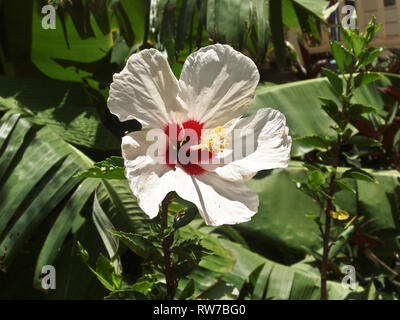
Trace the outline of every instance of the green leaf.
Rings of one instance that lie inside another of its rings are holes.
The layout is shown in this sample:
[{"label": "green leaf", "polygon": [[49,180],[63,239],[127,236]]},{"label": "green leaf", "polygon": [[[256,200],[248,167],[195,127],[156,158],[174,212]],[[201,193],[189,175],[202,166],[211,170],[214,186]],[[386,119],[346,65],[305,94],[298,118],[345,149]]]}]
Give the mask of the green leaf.
[{"label": "green leaf", "polygon": [[347,116],[350,117],[357,117],[363,114],[372,113],[376,113],[378,109],[376,107],[368,106],[360,104],[351,104],[348,109],[346,113]]},{"label": "green leaf", "polygon": [[96,269],[93,269],[88,263],[89,258],[89,254],[79,241],[77,243],[79,251],[78,254],[81,258],[83,262],[87,265],[89,269],[97,278],[100,282],[107,290],[112,291],[117,290],[120,288],[122,280],[122,276],[115,274],[114,268],[110,260],[109,260],[100,253],[97,259],[96,265]]},{"label": "green leaf", "polygon": [[[234,284],[239,291],[245,283],[242,279],[249,281],[250,277],[258,270],[262,270],[258,274],[256,280],[256,287],[253,293],[253,299],[263,299],[286,300],[291,299],[295,300],[312,299],[320,299],[320,286],[319,288],[320,279],[318,275],[308,272],[303,271],[299,266],[285,266],[281,264],[273,262],[255,253],[245,249],[240,245],[227,240],[221,240],[221,243],[237,257],[237,262],[233,270],[227,275],[223,279],[229,283]],[[350,294],[350,290],[344,290],[339,282],[328,281],[329,299],[343,299]]]},{"label": "green leaf", "polygon": [[[14,120],[11,118],[19,116],[11,116],[2,124],[4,139],[2,143],[4,145],[7,139],[9,139],[3,149],[0,159],[0,180],[6,174],[10,165],[11,165],[14,158],[17,154],[23,144],[26,137],[32,126],[30,122],[20,119],[11,132],[7,129],[6,129]],[[6,137],[7,131],[8,133]]]},{"label": "green leaf", "polygon": [[366,137],[367,136],[358,135],[354,135],[356,136],[352,136],[347,142],[348,144],[352,144],[363,147],[381,147],[382,145],[380,142],[374,139]]},{"label": "green leaf", "polygon": [[309,188],[313,191],[315,191],[319,189],[326,181],[326,179],[322,172],[319,170],[313,170],[309,175],[306,183]]},{"label": "green leaf", "polygon": [[329,81],[337,93],[338,95],[342,95],[343,89],[343,82],[341,78],[334,72],[328,69],[324,68],[322,68]]},{"label": "green leaf", "polygon": [[107,300],[147,300],[146,296],[140,293],[135,290],[129,289],[125,290],[116,290],[112,292],[103,299]]},{"label": "green leaf", "polygon": [[364,47],[366,42],[363,36],[353,33],[351,37],[355,57],[358,57],[362,51]]},{"label": "green leaf", "polygon": [[361,169],[357,169],[353,168],[346,171],[342,174],[342,178],[350,178],[358,180],[362,180],[368,182],[378,183],[378,182],[372,175]]},{"label": "green leaf", "polygon": [[343,74],[347,73],[347,71],[350,66],[352,62],[352,56],[350,52],[342,45],[338,42],[336,41],[332,41],[331,46],[332,53],[340,70]]},{"label": "green leaf", "polygon": [[127,44],[123,36],[118,32],[113,46],[112,49],[111,54],[110,63],[115,63],[123,67],[125,64],[130,52],[130,48]]},{"label": "green leaf", "polygon": [[339,235],[332,245],[329,251],[328,259],[331,260],[337,256],[337,255],[344,246],[348,243],[349,239],[354,232],[354,225],[351,225]]},{"label": "green leaf", "polygon": [[374,286],[374,281],[375,280],[371,279],[365,289],[365,290],[362,295],[362,299],[365,300],[376,300],[377,291],[375,285]]},{"label": "green leaf", "polygon": [[[72,177],[79,169],[79,156],[75,154],[68,155],[68,149],[56,151],[45,143],[48,142],[37,137],[36,144],[29,145],[34,149],[38,146],[44,152],[36,156],[38,163],[34,162],[35,156],[27,150],[25,161],[20,161],[17,165],[24,166],[15,169],[0,189],[0,193],[7,194],[4,201],[0,204],[2,212],[0,219],[0,233],[4,232],[20,203],[24,200],[31,188],[35,188],[30,201],[26,206],[23,214],[19,216],[8,231],[11,234],[18,234],[19,236],[11,239],[6,237],[0,245],[0,251],[7,251],[6,259],[3,262],[4,267],[8,266],[15,257],[20,247],[23,246],[25,240],[48,214],[68,195],[79,182],[79,180],[73,181]],[[27,170],[33,170],[24,177],[17,174]],[[31,181],[26,180],[25,183],[17,183],[21,178],[29,179],[29,174],[32,178]],[[53,138],[54,146],[63,147],[58,142],[59,140]],[[41,134],[46,135],[44,131]]]},{"label": "green leaf", "polygon": [[351,37],[353,33],[355,33],[352,29],[348,28],[343,28],[345,27],[340,26],[340,31],[343,38],[344,42],[349,50],[351,50],[353,49],[353,45]]},{"label": "green leaf", "polygon": [[[54,133],[67,142],[86,147],[102,150],[113,150],[119,148],[119,139],[102,124],[99,112],[95,104],[89,96],[83,85],[75,83],[52,80],[40,79],[11,78],[0,76],[0,105],[3,104],[5,110],[9,110],[13,113],[19,113],[36,125],[47,125],[52,129]],[[7,103],[3,103],[6,99]]]},{"label": "green leaf", "polygon": [[303,137],[299,137],[294,139],[297,141],[302,142],[312,146],[322,151],[327,151],[331,146],[330,142],[323,138],[319,136],[305,136]]},{"label": "green leaf", "polygon": [[253,299],[258,300],[260,300],[264,298],[268,280],[273,267],[273,265],[269,263],[265,263],[262,268],[257,278],[256,284],[255,284],[253,292]]},{"label": "green leaf", "polygon": [[305,214],[305,218],[306,217],[316,222],[318,222],[320,220],[320,216],[315,214]]},{"label": "green leaf", "polygon": [[329,17],[332,12],[332,10],[335,10],[335,6],[328,7],[328,4],[324,2],[313,0],[291,0],[295,6],[295,7],[300,8],[306,12],[310,14],[310,13],[315,17],[322,21],[324,21]]},{"label": "green leaf", "polygon": [[346,44],[348,48],[349,49],[354,52],[355,57],[358,57],[362,51],[366,43],[366,39],[363,35],[359,34],[358,30],[353,30],[349,28],[345,28],[341,27],[341,33]]},{"label": "green leaf", "polygon": [[[312,200],[309,195],[299,191],[293,181],[301,181],[305,179],[306,173],[301,163],[292,161],[286,169],[274,170],[268,175],[253,179],[246,183],[250,188],[257,192],[260,202],[258,212],[249,222],[235,226],[246,239],[252,239],[252,246],[277,251],[283,256],[288,252],[292,252],[298,257],[304,256],[305,252],[303,246],[319,250],[321,241],[318,236],[319,232],[318,227],[315,223],[311,223],[309,218],[304,215],[308,213],[318,213],[320,208],[317,202]],[[346,179],[342,181],[358,191],[359,201],[362,205],[358,212],[372,221],[370,227],[375,230],[381,230],[389,228],[396,228],[396,218],[397,210],[391,201],[397,197],[396,188],[398,187],[400,174],[395,170],[387,171],[368,171],[380,184],[375,184],[362,180],[350,180]],[[335,194],[335,204],[351,213],[357,212],[357,203],[356,196],[353,192],[341,191]],[[348,168],[338,167],[336,176],[340,177]],[[280,196],[285,193],[285,200]]]},{"label": "green leaf", "polygon": [[174,229],[178,229],[188,224],[196,217],[198,213],[198,209],[195,207],[189,207],[179,212],[175,217],[174,225]]},{"label": "green leaf", "polygon": [[354,194],[356,194],[356,192],[353,187],[346,183],[340,180],[335,179],[334,181],[334,185],[337,191],[344,190],[346,190],[352,192]]},{"label": "green leaf", "polygon": [[[44,264],[54,264],[61,275],[57,279],[57,285],[61,290],[48,292],[50,298],[72,298],[99,297],[99,288],[96,281],[84,271],[80,271],[74,257],[76,240],[81,240],[96,257],[99,253],[98,235],[91,219],[87,219],[90,215],[92,206],[91,199],[94,189],[98,186],[98,198],[103,208],[109,212],[113,224],[125,230],[132,230],[133,224],[138,232],[143,225],[144,215],[139,208],[125,180],[85,180],[72,178],[77,172],[92,165],[92,161],[74,147],[63,140],[48,126],[36,127],[24,118],[19,118],[12,131],[10,131],[3,145],[3,151],[0,155],[0,191],[1,223],[0,243],[1,269],[12,271],[14,278],[23,277],[25,282],[33,278],[34,287],[42,289],[38,278]],[[29,263],[22,267],[21,262],[24,250],[30,251]],[[36,238],[34,250],[29,246],[31,237]],[[27,274],[25,270],[33,270]],[[3,230],[3,223],[7,226]],[[9,286],[2,282],[2,286]]]},{"label": "green leaf", "polygon": [[94,274],[95,274],[104,287],[110,291],[112,291],[116,289],[120,286],[114,286],[119,283],[114,283],[114,279],[113,274],[115,272],[112,264],[109,259],[105,257],[100,253],[97,260],[96,267],[95,272],[94,270],[90,268]]},{"label": "green leaf", "polygon": [[0,129],[0,149],[6,140],[9,135],[12,131],[17,123],[20,116],[19,114],[13,114],[1,124]]},{"label": "green leaf", "polygon": [[285,64],[286,50],[284,34],[283,26],[282,11],[282,0],[277,0],[269,2],[269,22],[272,34],[272,39],[274,47],[276,60],[279,66],[283,66]]},{"label": "green leaf", "polygon": [[82,245],[79,241],[77,242],[78,248],[78,253],[80,257],[84,263],[88,263],[89,258],[89,254],[86,249],[82,246]]},{"label": "green leaf", "polygon": [[365,48],[361,53],[358,59],[358,63],[359,67],[362,67],[367,66],[372,63],[375,59],[379,57],[379,56],[383,51],[383,49],[381,48]]},{"label": "green leaf", "polygon": [[159,254],[157,250],[151,242],[142,235],[138,234],[129,233],[118,231],[108,230],[112,235],[120,239],[128,248],[141,257],[146,258],[150,256],[150,255],[154,255],[158,256]]},{"label": "green leaf", "polygon": [[368,23],[366,27],[366,30],[364,35],[366,39],[367,43],[369,43],[381,28],[384,25],[382,24],[376,25],[376,17],[374,16],[373,15],[371,19]]},{"label": "green leaf", "polygon": [[200,239],[194,238],[192,239],[186,239],[177,241],[172,247],[171,250],[177,257],[179,261],[187,260],[196,264],[200,261],[203,255],[210,252],[204,248],[201,244]]},{"label": "green leaf", "polygon": [[350,215],[347,211],[343,210],[336,210],[338,211],[331,210],[329,213],[331,217],[332,218],[336,220],[342,221],[345,220],[349,219]]},{"label": "green leaf", "polygon": [[[335,120],[335,111],[338,107],[337,106],[341,104],[336,93],[330,84],[327,78],[319,78],[310,80],[300,81],[272,86],[259,86],[254,99],[250,106],[246,111],[245,116],[249,116],[259,109],[267,107],[273,108],[282,112],[285,116],[287,121],[287,125],[290,129],[290,134],[293,138],[311,135],[315,135],[335,139],[337,134],[330,128],[336,124]],[[395,84],[399,76],[385,74],[384,78],[357,89],[350,103],[374,107],[378,110],[382,110],[387,103],[378,88],[390,85],[390,78]],[[293,141],[291,152],[291,156],[300,156],[314,149],[308,145],[297,141]],[[327,101],[331,100],[334,104],[329,104],[333,109],[331,113],[332,119],[321,107],[321,96]],[[336,118],[336,119],[340,124],[340,118]]]},{"label": "green leaf", "polygon": [[156,276],[151,274],[145,274],[139,278],[131,287],[130,289],[138,292],[141,293],[146,296],[150,293],[155,285],[158,281]]},{"label": "green leaf", "polygon": [[341,125],[342,123],[338,106],[335,101],[328,99],[320,97],[319,100],[323,103],[321,107],[331,119],[335,121],[337,124]]},{"label": "green leaf", "polygon": [[112,223],[103,210],[98,200],[97,194],[95,193],[93,204],[92,218],[98,232],[102,240],[105,247],[110,258],[113,263],[116,273],[122,273],[122,267],[119,255],[118,256],[119,243],[119,239],[111,234],[109,230],[116,231]]},{"label": "green leaf", "polygon": [[108,158],[105,160],[96,163],[90,168],[85,170],[78,173],[75,177],[95,178],[108,179],[119,179],[123,180],[126,179],[124,171],[125,170],[124,165],[124,161],[122,157],[111,156],[113,157]]},{"label": "green leaf", "polygon": [[[40,290],[42,290],[41,282],[39,280],[39,276],[44,265],[53,265],[66,237],[71,230],[74,222],[77,218],[83,207],[93,193],[99,182],[98,180],[87,179],[77,188],[59,215],[48,235],[43,245],[36,263],[36,266],[34,280],[34,287]],[[80,243],[78,244],[81,248],[87,262],[88,257]]]},{"label": "green leaf", "polygon": [[193,279],[190,279],[181,293],[179,297],[179,300],[184,300],[188,299],[193,295],[195,288],[194,282]]},{"label": "green leaf", "polygon": [[[213,237],[207,236],[205,234],[198,231],[198,228],[194,229],[190,224],[177,230],[175,234],[176,238],[183,240],[193,239],[193,237],[197,237],[201,239],[200,243],[201,247],[197,248],[204,252],[212,252],[212,254],[206,254],[202,256],[199,266],[200,267],[219,274],[223,274],[229,272],[233,265],[235,260],[231,253],[227,250],[217,241],[215,241]],[[201,223],[204,223],[201,219]]]},{"label": "green leaf", "polygon": [[177,28],[176,44],[176,49],[180,50],[184,50],[185,40],[190,31],[190,29],[195,9],[196,9],[196,2],[197,1],[193,0],[182,1],[182,7],[180,11],[179,20]]},{"label": "green leaf", "polygon": [[382,78],[384,76],[379,73],[375,73],[367,71],[366,72],[362,72],[357,75],[354,79],[354,84],[355,88],[366,85],[369,83],[376,81]]}]

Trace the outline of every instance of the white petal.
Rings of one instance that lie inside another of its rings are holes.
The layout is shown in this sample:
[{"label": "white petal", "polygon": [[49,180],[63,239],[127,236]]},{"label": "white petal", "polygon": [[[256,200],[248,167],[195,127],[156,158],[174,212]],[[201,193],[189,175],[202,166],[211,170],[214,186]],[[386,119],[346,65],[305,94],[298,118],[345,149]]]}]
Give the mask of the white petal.
[{"label": "white petal", "polygon": [[174,171],[166,165],[160,164],[152,157],[146,154],[151,143],[146,140],[146,131],[137,131],[123,137],[122,142],[122,154],[124,159],[125,169],[125,175],[129,183],[131,189],[137,200],[140,207],[150,218],[154,218],[159,213],[159,206],[162,201],[169,192],[174,190],[175,180],[174,176]]},{"label": "white petal", "polygon": [[158,50],[152,49],[146,49],[130,57],[124,69],[119,73],[114,75],[110,90],[108,101],[108,106],[111,112],[116,115],[122,121],[137,119],[144,127],[149,126],[159,128],[165,126],[171,118],[180,113],[184,112],[181,105],[177,99],[178,89],[178,82],[171,70],[166,59]]},{"label": "white petal", "polygon": [[[231,181],[237,181],[248,180],[261,170],[287,167],[290,159],[290,154],[292,139],[288,134],[289,130],[286,124],[285,116],[280,112],[276,110],[268,108],[258,109],[256,113],[249,117],[240,119],[235,125],[233,129],[239,134],[236,139],[234,138],[229,147],[232,149],[232,161],[229,163],[218,167],[214,170],[219,176]],[[203,167],[207,170],[207,166]],[[239,141],[243,142],[237,144]],[[254,148],[249,147],[254,146]]]},{"label": "white petal", "polygon": [[206,172],[198,176],[190,176],[179,168],[176,168],[176,192],[182,198],[195,204],[204,220],[209,225],[216,226],[226,224],[236,224],[249,221],[253,215],[257,212],[259,203],[257,194],[242,183],[237,182],[233,183],[227,181],[219,177],[214,173]]},{"label": "white petal", "polygon": [[204,47],[189,56],[184,64],[179,82],[179,95],[188,111],[188,117],[205,123],[205,128],[215,127],[218,125],[223,125],[232,119],[242,116],[245,110],[254,97],[255,89],[259,81],[259,73],[256,66],[252,60],[234,49],[227,45],[216,44]]}]

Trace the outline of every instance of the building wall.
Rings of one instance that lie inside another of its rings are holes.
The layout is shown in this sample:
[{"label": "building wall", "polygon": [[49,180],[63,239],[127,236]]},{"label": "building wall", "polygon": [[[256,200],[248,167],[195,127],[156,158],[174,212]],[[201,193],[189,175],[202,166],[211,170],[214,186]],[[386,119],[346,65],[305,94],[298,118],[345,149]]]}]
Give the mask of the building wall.
[{"label": "building wall", "polygon": [[[357,27],[364,31],[366,26],[371,18],[375,15],[378,23],[383,23],[383,27],[376,36],[374,40],[371,44],[371,46],[391,48],[400,48],[400,0],[356,0],[357,23]],[[327,28],[325,27],[323,31],[322,42],[321,46],[309,48],[310,53],[330,52],[329,37]],[[295,34],[289,33],[289,41],[297,39]],[[345,14],[341,14],[342,4],[339,9],[340,21],[341,21]]]}]

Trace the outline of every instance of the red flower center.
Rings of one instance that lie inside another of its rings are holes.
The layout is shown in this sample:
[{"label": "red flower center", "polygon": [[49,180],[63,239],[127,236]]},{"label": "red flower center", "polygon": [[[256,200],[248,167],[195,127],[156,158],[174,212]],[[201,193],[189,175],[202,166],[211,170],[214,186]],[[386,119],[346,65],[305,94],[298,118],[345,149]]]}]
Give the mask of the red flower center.
[{"label": "red flower center", "polygon": [[181,124],[175,122],[167,124],[164,129],[164,132],[168,135],[169,139],[166,154],[166,163],[170,168],[175,169],[176,165],[178,165],[187,173],[191,175],[201,175],[205,170],[199,165],[200,161],[207,161],[213,157],[213,154],[206,149],[191,150],[191,146],[198,145],[200,142],[201,134],[204,124],[194,120],[189,120]]}]

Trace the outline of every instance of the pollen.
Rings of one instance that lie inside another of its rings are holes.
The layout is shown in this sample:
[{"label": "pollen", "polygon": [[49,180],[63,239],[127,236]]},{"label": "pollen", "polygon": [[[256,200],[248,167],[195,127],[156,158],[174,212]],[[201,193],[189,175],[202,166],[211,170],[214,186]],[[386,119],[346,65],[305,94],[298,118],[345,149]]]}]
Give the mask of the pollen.
[{"label": "pollen", "polygon": [[214,153],[218,153],[222,152],[228,147],[229,143],[229,139],[227,134],[226,129],[220,126],[216,126],[218,127],[208,130],[202,134],[200,140],[200,144],[195,148],[198,149],[208,149],[209,152]]}]

